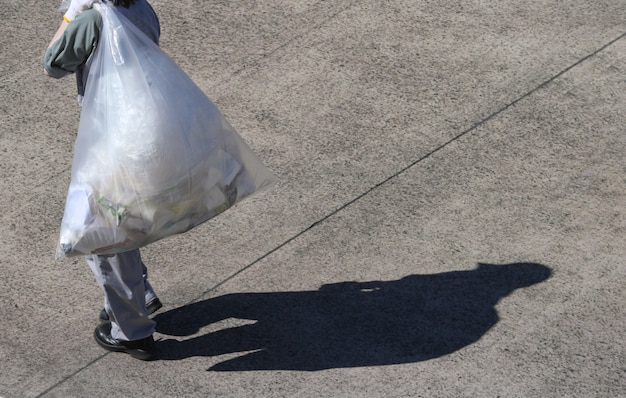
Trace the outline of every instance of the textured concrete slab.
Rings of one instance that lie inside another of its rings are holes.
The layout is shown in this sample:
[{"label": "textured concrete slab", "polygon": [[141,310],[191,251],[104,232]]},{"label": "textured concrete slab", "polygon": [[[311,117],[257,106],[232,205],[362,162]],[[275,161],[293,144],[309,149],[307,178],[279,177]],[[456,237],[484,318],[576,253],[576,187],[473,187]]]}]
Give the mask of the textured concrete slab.
[{"label": "textured concrete slab", "polygon": [[1,397],[164,396],[302,397],[463,396],[626,396],[625,329],[626,136],[624,132],[626,28],[624,3],[616,0],[559,2],[544,0],[533,3],[475,1],[462,3],[392,1],[288,2],[154,2],[163,24],[162,47],[184,68],[281,179],[280,185],[186,234],[156,243],[142,251],[164,308],[157,316],[160,360],[148,364],[101,350],[90,337],[103,299],[82,259],[52,260],[68,182],[78,112],[72,79],[57,81],[41,76],[40,57],[60,18],[53,5],[28,0],[4,4],[0,72],[0,268],[0,393]]}]

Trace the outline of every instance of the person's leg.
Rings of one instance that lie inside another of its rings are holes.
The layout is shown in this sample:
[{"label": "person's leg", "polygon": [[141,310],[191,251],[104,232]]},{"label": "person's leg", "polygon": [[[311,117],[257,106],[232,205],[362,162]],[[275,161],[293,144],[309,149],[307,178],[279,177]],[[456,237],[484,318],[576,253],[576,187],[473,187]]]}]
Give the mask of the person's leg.
[{"label": "person's leg", "polygon": [[[86,255],[85,257],[86,261],[95,277],[97,283],[100,288],[103,289],[103,278],[100,269],[99,265],[100,261],[97,255]],[[109,304],[106,295],[104,295],[104,307],[106,311],[109,307]]]},{"label": "person's leg", "polygon": [[155,327],[155,322],[149,319],[146,308],[146,293],[145,266],[141,260],[139,250],[112,255],[97,255],[87,256],[87,261],[95,276],[98,283],[105,293],[105,303],[111,322],[111,337],[118,340],[127,341],[139,340],[152,335]]},{"label": "person's leg", "polygon": [[145,296],[145,300],[146,304],[147,304],[157,299],[156,293],[154,291],[151,285],[148,281],[148,272],[147,268],[141,259],[140,255],[139,250],[137,250],[137,254],[139,257],[139,261],[141,262],[143,279],[144,283]]},{"label": "person's leg", "polygon": [[[144,283],[145,299],[148,315],[152,314],[162,307],[161,303],[148,280],[148,272],[147,268],[141,259],[140,251],[138,249],[127,253],[136,253],[137,260],[141,262],[142,272]],[[102,286],[102,278],[98,263],[99,263],[98,256],[87,256],[87,261],[94,274],[99,285]],[[110,318],[108,314],[110,311],[110,305],[105,294],[104,301],[104,307],[101,311],[99,317],[101,321],[110,321]]]}]

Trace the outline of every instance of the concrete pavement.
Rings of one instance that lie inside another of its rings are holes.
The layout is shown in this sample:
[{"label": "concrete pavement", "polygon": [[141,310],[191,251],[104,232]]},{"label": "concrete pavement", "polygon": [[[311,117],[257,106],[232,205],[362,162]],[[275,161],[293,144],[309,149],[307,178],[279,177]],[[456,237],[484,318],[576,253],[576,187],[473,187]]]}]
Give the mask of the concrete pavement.
[{"label": "concrete pavement", "polygon": [[73,79],[52,80],[41,74],[40,56],[60,21],[56,3],[8,0],[2,6],[0,93],[0,397],[154,396],[161,397],[626,397],[626,354],[623,333],[626,328],[626,114],[626,4],[620,0],[511,2],[317,1],[249,2],[153,1],[162,23],[162,46],[221,109],[233,125],[282,181],[276,186],[186,234],[156,243],[142,250],[152,282],[165,307],[156,315],[160,360],[147,363],[100,349],[91,336],[103,298],[82,258],[54,261],[54,251],[70,173],[73,142],[78,120]]}]

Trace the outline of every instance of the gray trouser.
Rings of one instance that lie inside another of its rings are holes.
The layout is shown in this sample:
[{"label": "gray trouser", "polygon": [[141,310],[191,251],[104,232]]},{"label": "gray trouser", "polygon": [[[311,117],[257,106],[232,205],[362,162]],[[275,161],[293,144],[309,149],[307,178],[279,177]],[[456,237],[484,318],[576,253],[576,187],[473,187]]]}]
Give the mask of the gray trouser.
[{"label": "gray trouser", "polygon": [[111,334],[113,338],[120,340],[137,340],[153,335],[156,323],[147,317],[146,303],[155,298],[155,294],[147,279],[147,270],[141,259],[139,249],[113,255],[86,255],[87,262],[95,276],[97,282],[104,292],[104,306],[111,320],[112,326]]}]

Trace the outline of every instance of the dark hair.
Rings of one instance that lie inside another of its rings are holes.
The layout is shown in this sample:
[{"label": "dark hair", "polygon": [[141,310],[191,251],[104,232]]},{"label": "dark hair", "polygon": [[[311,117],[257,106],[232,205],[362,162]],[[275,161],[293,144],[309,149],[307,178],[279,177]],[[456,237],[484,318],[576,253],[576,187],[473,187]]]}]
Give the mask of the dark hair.
[{"label": "dark hair", "polygon": [[127,8],[136,1],[134,0],[113,0],[114,7],[115,6],[120,6],[120,5],[126,8]]}]

